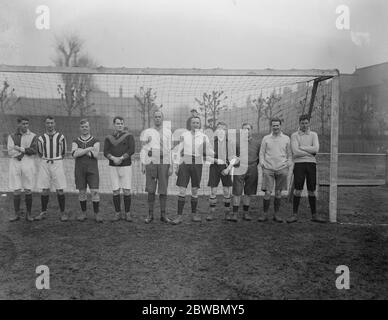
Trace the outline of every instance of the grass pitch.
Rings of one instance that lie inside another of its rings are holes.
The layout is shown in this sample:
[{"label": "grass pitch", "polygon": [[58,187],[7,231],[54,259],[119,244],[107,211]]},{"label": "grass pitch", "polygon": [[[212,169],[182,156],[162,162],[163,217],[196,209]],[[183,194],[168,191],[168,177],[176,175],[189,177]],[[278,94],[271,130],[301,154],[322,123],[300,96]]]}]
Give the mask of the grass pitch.
[{"label": "grass pitch", "polygon": [[[190,221],[190,202],[186,202],[184,223],[175,227],[158,222],[159,208],[155,208],[155,220],[150,226],[143,223],[147,212],[146,195],[133,196],[132,205],[135,216],[135,223],[107,221],[99,225],[92,220],[91,206],[88,202],[89,219],[84,222],[70,221],[66,223],[60,222],[55,195],[51,193],[48,218],[40,222],[27,223],[24,219],[14,223],[7,222],[7,215],[12,206],[12,196],[1,197],[0,234],[0,299],[388,299],[388,227],[382,226],[328,224],[316,224],[309,221],[309,211],[304,198],[299,222],[291,225],[273,222],[257,223],[257,211],[263,207],[260,197],[250,206],[254,219],[250,222],[242,221],[235,223],[222,220],[223,214],[220,210],[215,221],[196,224]],[[388,189],[384,187],[374,188],[339,188],[339,222],[374,223],[388,222]],[[338,290],[335,285],[336,275],[335,270],[338,265],[347,265],[350,270],[350,290]],[[47,265],[50,270],[50,290],[39,290],[35,289],[36,269],[40,265]],[[112,217],[111,195],[102,195],[101,209],[107,220]],[[74,213],[80,209],[76,194],[68,194],[66,200],[68,211]],[[176,197],[169,197],[167,206],[172,217],[176,211]],[[199,202],[199,210],[203,213],[207,212],[208,202],[203,196]],[[284,201],[282,205],[282,216],[286,216],[291,211],[291,204]],[[41,201],[36,193],[34,197],[34,214],[38,213]]]}]

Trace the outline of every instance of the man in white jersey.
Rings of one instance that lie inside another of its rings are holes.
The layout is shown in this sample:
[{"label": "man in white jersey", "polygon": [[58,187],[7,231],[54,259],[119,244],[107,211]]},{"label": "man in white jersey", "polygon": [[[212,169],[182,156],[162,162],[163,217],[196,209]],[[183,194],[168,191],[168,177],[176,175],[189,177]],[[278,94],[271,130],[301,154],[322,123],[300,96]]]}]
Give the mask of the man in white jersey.
[{"label": "man in white jersey", "polygon": [[15,133],[8,136],[7,149],[10,157],[9,168],[9,187],[13,192],[14,211],[9,220],[14,221],[19,220],[20,216],[20,210],[21,194],[24,189],[25,196],[26,212],[27,210],[26,219],[28,221],[32,221],[34,220],[31,214],[32,202],[32,195],[31,191],[34,185],[35,175],[35,166],[34,162],[37,151],[37,136],[29,130],[29,119],[25,117],[21,117],[17,119],[18,126]]},{"label": "man in white jersey", "polygon": [[175,225],[182,223],[183,219],[183,211],[185,203],[186,190],[190,181],[191,181],[191,202],[192,222],[201,222],[202,220],[201,216],[197,213],[198,197],[198,190],[200,186],[204,159],[214,158],[214,151],[212,150],[208,136],[201,132],[201,121],[199,117],[193,116],[190,122],[191,131],[185,131],[181,136],[179,145],[176,148],[178,153],[181,157],[178,164],[175,165],[175,171],[178,177],[176,184],[179,188],[179,191],[177,207],[177,216],[171,223]]},{"label": "man in white jersey", "polygon": [[63,161],[66,150],[66,141],[64,135],[57,131],[56,130],[56,126],[55,119],[48,115],[45,120],[45,124],[46,132],[38,138],[38,151],[41,158],[37,183],[37,187],[42,190],[41,199],[41,213],[34,220],[40,220],[46,217],[49,198],[50,186],[56,189],[57,196],[62,222],[68,221],[68,216],[65,210],[65,197],[64,190],[66,187],[66,178]]},{"label": "man in white jersey", "polygon": [[263,203],[263,214],[259,217],[259,221],[263,222],[268,220],[268,215],[271,193],[275,187],[274,212],[273,220],[277,222],[283,222],[279,215],[281,200],[281,193],[288,188],[287,180],[289,168],[292,164],[292,155],[290,145],[290,138],[281,132],[281,121],[278,117],[271,120],[272,133],[264,137],[261,144],[260,153],[260,164],[263,170],[263,176],[262,189],[265,193]]},{"label": "man in white jersey", "polygon": [[142,173],[146,175],[146,191],[148,194],[148,205],[149,209],[148,216],[145,220],[145,223],[149,223],[153,221],[154,217],[154,209],[156,188],[158,188],[161,215],[160,220],[165,223],[171,222],[166,215],[166,209],[167,193],[169,176],[171,176],[173,169],[171,163],[171,149],[172,135],[171,131],[163,122],[163,114],[161,110],[156,110],[153,115],[154,121],[154,126],[142,132],[141,139],[143,146],[140,155],[142,169]]}]

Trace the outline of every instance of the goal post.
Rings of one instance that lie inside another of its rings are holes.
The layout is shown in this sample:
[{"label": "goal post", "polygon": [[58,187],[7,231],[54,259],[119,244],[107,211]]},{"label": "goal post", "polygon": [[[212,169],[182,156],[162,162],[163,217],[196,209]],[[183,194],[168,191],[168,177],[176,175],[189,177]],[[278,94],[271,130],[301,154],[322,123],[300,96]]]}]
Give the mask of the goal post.
[{"label": "goal post", "polygon": [[[327,213],[331,222],[337,222],[338,129],[339,104],[340,94],[338,70],[332,69],[286,70],[202,69],[146,68],[94,68],[35,66],[18,66],[0,65],[0,132],[4,151],[5,136],[14,130],[16,117],[22,115],[29,116],[31,129],[38,134],[44,131],[43,118],[49,114],[57,118],[58,129],[64,132],[69,144],[78,133],[79,122],[80,118],[88,118],[91,122],[92,132],[102,143],[107,133],[112,132],[112,118],[117,115],[125,117],[125,125],[134,133],[138,154],[140,142],[140,132],[152,123],[150,116],[155,107],[162,108],[165,118],[171,122],[172,131],[185,128],[191,109],[195,108],[200,114],[203,126],[212,131],[218,121],[226,122],[230,129],[240,129],[243,122],[250,122],[253,126],[255,134],[259,139],[270,132],[269,119],[275,115],[283,119],[282,129],[289,135],[298,129],[298,116],[305,112],[312,116],[312,129],[322,135],[322,152],[330,155],[319,165],[323,171],[319,173],[320,177],[329,178],[325,185],[329,184]],[[135,174],[134,192],[144,192],[144,176]],[[109,191],[107,170],[101,170],[102,191]],[[207,172],[204,168],[201,188],[203,195],[207,193]],[[7,173],[0,177],[0,191],[7,191]],[[67,168],[68,178],[72,179],[73,162],[68,160]],[[2,154],[1,164],[6,163],[6,152]],[[175,194],[174,181],[171,181],[171,193]],[[99,166],[103,166],[106,161],[99,161]],[[209,96],[216,102],[212,105]]]},{"label": "goal post", "polygon": [[332,88],[331,111],[331,134],[330,157],[330,183],[329,206],[329,218],[330,222],[337,222],[337,211],[338,189],[338,151],[339,129],[339,115],[340,93],[339,72],[332,80]]}]

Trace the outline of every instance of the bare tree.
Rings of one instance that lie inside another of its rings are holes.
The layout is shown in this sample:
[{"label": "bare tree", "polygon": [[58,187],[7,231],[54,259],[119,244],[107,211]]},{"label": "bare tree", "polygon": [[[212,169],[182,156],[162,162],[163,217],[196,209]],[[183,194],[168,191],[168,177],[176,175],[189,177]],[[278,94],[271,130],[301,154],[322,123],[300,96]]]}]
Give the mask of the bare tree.
[{"label": "bare tree", "polygon": [[356,122],[359,126],[361,136],[365,136],[370,133],[369,132],[368,126],[375,116],[375,111],[374,106],[371,101],[371,96],[365,93],[362,98],[357,99],[353,107],[354,113],[351,118],[356,121]]},{"label": "bare tree", "polygon": [[379,135],[384,135],[385,131],[388,130],[388,124],[386,119],[388,116],[388,111],[386,110],[380,109],[380,110],[376,112],[376,118],[379,130]]},{"label": "bare tree", "polygon": [[7,137],[10,130],[10,126],[5,116],[7,111],[12,110],[13,106],[14,106],[20,102],[21,98],[15,95],[15,89],[11,87],[9,83],[5,80],[1,89],[0,94],[0,132],[3,132],[1,138],[1,143],[6,146]]},{"label": "bare tree", "polygon": [[[152,126],[151,125],[151,112],[156,106],[155,101],[157,97],[157,93],[152,91],[153,90],[152,88],[148,88],[140,87],[139,92],[139,93],[134,96],[137,101],[138,101],[139,105],[138,111],[140,112],[142,119],[142,127],[144,131],[146,124],[146,120],[148,123],[148,127]],[[161,109],[162,105],[158,107]]]},{"label": "bare tree", "polygon": [[203,115],[204,113],[204,118],[205,122],[204,129],[210,128],[214,131],[216,128],[218,118],[220,111],[227,109],[227,105],[221,103],[227,99],[227,95],[224,95],[224,91],[213,91],[210,93],[204,92],[201,98],[201,100],[195,97],[195,101],[200,105],[200,110]]},{"label": "bare tree", "polygon": [[265,98],[265,100],[264,117],[268,120],[268,124],[274,116],[276,116],[280,118],[282,118],[281,107],[279,111],[275,113],[275,106],[279,103],[281,99],[281,95],[276,93],[275,88],[271,93],[269,97]]},{"label": "bare tree", "polygon": [[261,120],[265,115],[265,111],[267,107],[266,101],[263,97],[261,92],[259,96],[259,97],[253,99],[249,96],[247,100],[247,105],[248,107],[252,106],[256,109],[257,115],[257,130],[259,134],[260,132],[260,124]]},{"label": "bare tree", "polygon": [[320,133],[323,137],[326,133],[326,125],[330,117],[330,112],[331,96],[329,95],[327,96],[323,90],[321,96],[320,94],[320,99],[319,103],[315,104],[315,105],[313,109],[313,113],[315,112],[318,116],[320,124],[321,129],[321,133]]},{"label": "bare tree", "polygon": [[[95,111],[91,108],[95,103],[90,103],[89,98],[90,92],[96,88],[91,75],[89,74],[73,74],[65,73],[61,75],[64,85],[58,84],[57,91],[62,101],[61,108],[64,108],[69,116],[73,114],[78,109],[80,116],[85,116]],[[56,66],[65,67],[95,67],[96,63],[87,54],[82,52],[84,42],[77,34],[67,34],[61,38],[57,37],[55,47],[56,55],[54,62]]]},{"label": "bare tree", "polygon": [[11,110],[13,106],[14,106],[19,102],[21,98],[15,96],[15,88],[11,88],[9,83],[5,80],[4,82],[3,80],[3,85],[1,90],[0,93],[0,111],[2,116],[4,116],[6,112],[6,111]]}]

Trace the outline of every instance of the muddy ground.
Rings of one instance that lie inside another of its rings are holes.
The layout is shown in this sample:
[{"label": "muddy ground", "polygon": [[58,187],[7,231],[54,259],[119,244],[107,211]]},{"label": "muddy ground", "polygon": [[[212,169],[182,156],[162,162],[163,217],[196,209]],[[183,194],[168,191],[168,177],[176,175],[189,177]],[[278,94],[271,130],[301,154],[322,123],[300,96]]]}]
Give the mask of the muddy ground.
[{"label": "muddy ground", "polygon": [[[142,195],[133,196],[133,211],[135,215],[135,223],[106,221],[102,224],[96,224],[91,218],[85,222],[70,221],[66,223],[60,223],[55,194],[50,195],[49,218],[40,222],[28,223],[24,220],[13,223],[7,221],[8,212],[12,207],[12,196],[1,197],[0,216],[0,299],[388,299],[388,226],[380,225],[388,222],[388,187],[352,188],[339,188],[339,222],[356,224],[317,224],[310,222],[305,199],[301,207],[300,222],[291,225],[272,222],[264,223],[242,221],[235,223],[223,221],[221,209],[215,221],[196,224],[190,221],[190,204],[186,203],[184,224],[177,226],[163,225],[156,219],[150,226],[143,223],[146,213],[146,197]],[[40,265],[47,265],[50,270],[50,290],[37,290],[35,286],[35,268]],[[350,290],[338,290],[335,285],[336,275],[335,270],[338,265],[347,265],[350,270]],[[111,218],[112,207],[110,195],[102,195],[101,209],[107,220]],[[67,207],[70,212],[75,213],[79,207],[76,195],[67,196]],[[168,207],[172,217],[176,210],[176,197],[169,197]],[[255,218],[262,205],[259,197],[250,208]],[[319,209],[327,217],[327,197],[322,197]],[[199,208],[202,213],[207,212],[207,198],[201,198]],[[34,214],[38,213],[40,202],[39,196],[34,194]],[[291,205],[283,201],[282,212],[284,218],[291,209]]]}]

